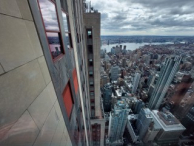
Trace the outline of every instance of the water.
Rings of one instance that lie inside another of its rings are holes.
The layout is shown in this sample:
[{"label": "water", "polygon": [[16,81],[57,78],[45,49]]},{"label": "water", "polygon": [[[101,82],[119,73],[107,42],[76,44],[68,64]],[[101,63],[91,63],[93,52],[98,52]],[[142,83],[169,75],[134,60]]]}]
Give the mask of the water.
[{"label": "water", "polygon": [[[129,50],[133,50],[138,49],[138,48],[143,46],[146,45],[150,45],[150,43],[120,43],[122,44],[117,44],[103,45],[102,44],[101,49],[106,49],[107,52],[110,52],[112,47],[115,47],[117,45],[122,45],[122,46],[126,45],[126,49]],[[169,44],[173,44],[173,42],[166,42],[164,43],[151,43],[152,45],[156,45]]]}]

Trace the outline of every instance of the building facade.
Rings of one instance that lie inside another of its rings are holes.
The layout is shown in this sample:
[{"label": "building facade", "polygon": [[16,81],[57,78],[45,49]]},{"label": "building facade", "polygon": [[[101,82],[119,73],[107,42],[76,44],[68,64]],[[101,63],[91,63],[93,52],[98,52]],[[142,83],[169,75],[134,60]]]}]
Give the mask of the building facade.
[{"label": "building facade", "polygon": [[103,98],[103,99],[104,112],[110,112],[111,110],[112,95],[112,85],[110,84],[106,84],[102,90]]},{"label": "building facade", "polygon": [[138,116],[138,118],[136,123],[137,131],[138,129],[139,139],[141,140],[143,139],[152,121],[151,111],[147,108],[143,108],[143,110],[142,108]]},{"label": "building facade", "polygon": [[140,73],[135,73],[135,78],[134,76],[133,82],[132,93],[136,93],[140,79],[141,75]]},{"label": "building facade", "polygon": [[112,66],[110,70],[111,76],[110,77],[111,81],[117,81],[117,80],[119,76],[119,70],[120,70],[118,66],[114,65],[115,66]]},{"label": "building facade", "polygon": [[181,124],[179,120],[175,119],[177,118],[169,112],[160,112],[156,110],[153,110],[152,113],[151,113],[155,123],[159,128],[160,126],[160,130],[157,135],[155,139],[159,145],[164,145],[171,144],[178,145],[178,141],[179,137],[181,134],[185,129],[185,127]]},{"label": "building facade", "polygon": [[[100,138],[94,136],[91,129],[97,125],[91,118],[93,115],[102,117],[100,98],[100,75],[98,65],[98,61],[101,51],[94,48],[100,48],[100,14],[95,11],[88,10],[84,1],[72,0],[13,0],[0,0],[0,49],[0,98],[1,99],[0,108],[1,113],[0,116],[0,145],[10,146],[13,145],[58,145],[77,146],[104,145],[103,133],[100,129]],[[88,30],[91,29],[94,38],[92,43],[94,44],[93,50],[95,55],[92,56],[95,61],[92,74],[88,65],[90,62],[88,52],[89,50],[88,45]],[[91,91],[91,84],[95,87],[94,91],[95,103],[93,103]],[[91,73],[94,77],[93,85],[90,79]],[[103,119],[97,119],[98,123],[102,123]],[[104,129],[103,124],[99,126]],[[94,139],[98,139],[93,143]],[[96,22],[92,24],[89,22]],[[94,106],[94,113],[92,106]]]},{"label": "building facade", "polygon": [[120,139],[122,142],[122,138],[124,131],[125,127],[127,123],[127,117],[130,110],[125,100],[126,99],[121,99],[123,100],[118,100],[116,104],[114,105],[114,109],[110,112],[109,123],[109,127],[108,136],[109,142],[108,142],[110,145],[114,145],[114,141],[116,144],[117,142],[119,143]]},{"label": "building facade", "polygon": [[171,83],[173,79],[175,74],[177,71],[178,70],[181,59],[180,57],[173,57],[166,59],[165,63],[161,70],[158,81],[157,82],[152,93],[151,97],[149,101],[148,107],[151,109],[158,109],[160,105],[163,100],[168,88]]},{"label": "building facade", "polygon": [[92,144],[95,146],[99,146],[97,145],[103,146],[104,144],[105,130],[105,123],[103,106],[101,98],[100,85],[100,23],[101,17],[100,13],[95,12],[93,13],[84,13],[83,17],[84,19],[84,23],[86,30],[86,56],[88,67],[87,65],[88,71],[89,91],[91,116],[92,136]]}]

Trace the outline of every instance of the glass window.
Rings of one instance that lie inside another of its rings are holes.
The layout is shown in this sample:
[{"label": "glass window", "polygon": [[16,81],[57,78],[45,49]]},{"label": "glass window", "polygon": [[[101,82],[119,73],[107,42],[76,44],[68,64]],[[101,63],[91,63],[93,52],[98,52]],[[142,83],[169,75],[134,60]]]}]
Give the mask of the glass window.
[{"label": "glass window", "polygon": [[69,32],[69,29],[67,16],[63,11],[62,13],[63,23],[65,30],[65,32]]},{"label": "glass window", "polygon": [[38,0],[43,21],[46,33],[52,58],[52,59],[56,59],[57,58],[63,54],[64,54],[64,50],[62,44],[61,34],[58,22],[58,20],[57,16],[55,3],[49,0]]},{"label": "glass window", "polygon": [[90,92],[91,97],[93,94],[94,96],[94,92]]},{"label": "glass window", "polygon": [[93,46],[92,45],[88,45],[88,50],[89,54],[93,54]]},{"label": "glass window", "polygon": [[91,39],[92,37],[92,30],[91,29],[87,29],[87,38]]},{"label": "glass window", "polygon": [[90,85],[93,85],[93,81],[90,81]]},{"label": "glass window", "polygon": [[93,59],[89,59],[89,66],[93,66]]},{"label": "glass window", "polygon": [[49,30],[54,31],[59,31],[58,19],[57,17],[55,4],[52,2],[48,0],[39,0],[39,3],[41,12],[45,27],[45,29],[49,31]]},{"label": "glass window", "polygon": [[71,35],[69,27],[68,18],[67,14],[64,12],[62,12],[63,23],[65,31],[65,37],[68,49],[73,48],[72,42]]},{"label": "glass window", "polygon": [[65,33],[65,37],[68,49],[70,49],[71,48],[70,43],[70,34],[69,33]]},{"label": "glass window", "polygon": [[49,45],[51,54],[53,58],[54,59],[60,55],[61,53],[62,55],[62,48],[61,41],[59,33],[51,32],[46,32],[46,33],[48,40]]},{"label": "glass window", "polygon": [[89,75],[92,76],[93,76],[93,71],[89,71]]}]

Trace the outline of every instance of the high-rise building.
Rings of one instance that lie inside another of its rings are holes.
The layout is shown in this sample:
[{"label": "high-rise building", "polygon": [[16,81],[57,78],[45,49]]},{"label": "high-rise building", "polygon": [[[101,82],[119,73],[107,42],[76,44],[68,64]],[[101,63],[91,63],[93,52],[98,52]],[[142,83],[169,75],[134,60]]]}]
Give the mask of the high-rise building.
[{"label": "high-rise building", "polygon": [[153,110],[151,113],[154,121],[154,125],[155,123],[159,129],[160,127],[160,130],[157,135],[155,139],[159,145],[166,145],[171,144],[178,145],[178,141],[179,137],[185,129],[185,128],[175,116],[171,113],[167,111],[166,112],[162,111],[160,112],[157,110]]},{"label": "high-rise building", "polygon": [[86,52],[86,56],[85,56],[88,61],[87,66],[88,70],[88,74],[90,101],[91,116],[92,134],[92,141],[94,146],[98,145],[102,146],[104,145],[104,141],[105,133],[104,135],[105,129],[105,121],[104,117],[103,104],[101,99],[100,84],[100,33],[100,19],[100,13],[94,12],[96,13],[85,13],[83,17],[86,30],[86,46],[87,50]]},{"label": "high-rise building", "polygon": [[165,63],[161,70],[158,81],[157,82],[154,89],[150,99],[149,102],[148,107],[151,109],[158,109],[167,91],[167,90],[173,79],[175,74],[177,71],[178,70],[181,59],[181,57],[173,57],[166,59]]},{"label": "high-rise building", "polygon": [[142,140],[145,144],[149,144],[147,143],[152,144],[155,138],[161,129],[160,128],[156,123],[153,122],[155,121],[152,121],[149,126]]},{"label": "high-rise building", "polygon": [[125,68],[127,64],[126,63],[126,58],[123,58],[122,61],[122,67],[124,67]]},{"label": "high-rise building", "polygon": [[105,112],[110,112],[111,111],[111,107],[112,93],[112,85],[109,83],[105,85],[102,90],[103,98],[104,113]]},{"label": "high-rise building", "polygon": [[150,109],[146,108],[145,108],[141,109],[141,110],[138,116],[138,118],[136,123],[137,131],[138,129],[139,138],[141,141],[144,137],[144,136],[146,133],[152,121],[152,118]]},{"label": "high-rise building", "polygon": [[141,75],[140,73],[135,73],[135,76],[133,80],[132,93],[136,93],[139,83]]},{"label": "high-rise building", "polygon": [[119,75],[120,68],[117,66],[115,65],[111,67],[110,71],[111,75],[110,74],[111,81],[116,81],[118,79]]},{"label": "high-rise building", "polygon": [[122,100],[118,100],[116,104],[114,105],[114,109],[110,112],[109,123],[109,129],[108,133],[109,145],[113,144],[114,146],[114,142],[116,142],[122,140],[123,135],[124,131],[127,121],[127,116],[130,110],[128,105],[125,100],[126,99],[120,99]]},{"label": "high-rise building", "polygon": [[100,82],[100,86],[102,89],[104,85],[108,83],[109,83],[110,79],[109,81],[109,76],[105,73],[103,74],[101,74]]},{"label": "high-rise building", "polygon": [[139,112],[140,112],[143,107],[144,109],[145,104],[140,98],[136,103],[134,108],[134,112],[135,114],[139,114]]},{"label": "high-rise building", "polygon": [[0,3],[0,75],[0,122],[0,145],[4,146],[19,145],[32,145],[36,146],[49,145],[65,145],[69,146],[73,145],[86,146],[104,146],[104,124],[100,92],[100,13],[92,9],[88,9],[84,1],[70,0],[28,0],[23,1],[19,0],[7,0]]},{"label": "high-rise building", "polygon": [[116,51],[115,47],[112,47],[111,49],[111,53],[114,54],[116,53]]}]

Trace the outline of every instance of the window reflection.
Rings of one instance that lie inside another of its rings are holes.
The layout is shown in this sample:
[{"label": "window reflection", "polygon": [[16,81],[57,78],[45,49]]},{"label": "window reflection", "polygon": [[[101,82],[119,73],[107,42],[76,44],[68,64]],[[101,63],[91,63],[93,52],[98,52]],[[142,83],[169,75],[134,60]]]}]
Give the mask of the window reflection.
[{"label": "window reflection", "polygon": [[68,32],[69,30],[67,18],[67,16],[63,11],[62,14],[63,22],[65,29],[65,31]]},{"label": "window reflection", "polygon": [[45,28],[46,30],[59,31],[59,27],[57,17],[55,6],[55,4],[48,0],[39,0],[40,9],[42,14],[43,21],[44,21]]},{"label": "window reflection", "polygon": [[71,35],[69,28],[68,19],[67,14],[64,12],[62,12],[63,23],[65,31],[66,42],[67,44],[68,49],[73,48],[72,44]]},{"label": "window reflection", "polygon": [[61,41],[58,33],[50,32],[45,33],[47,34],[47,36],[49,44],[51,54],[53,58],[54,59],[60,55],[61,53],[62,55],[62,52]]},{"label": "window reflection", "polygon": [[38,0],[43,21],[47,37],[48,42],[49,44],[49,48],[53,59],[55,59],[59,56],[64,53],[63,47],[62,44],[61,33],[59,28],[58,19],[56,11],[56,7],[55,3],[50,0]]},{"label": "window reflection", "polygon": [[70,48],[70,38],[69,33],[66,33],[65,35],[68,48],[69,50]]}]

